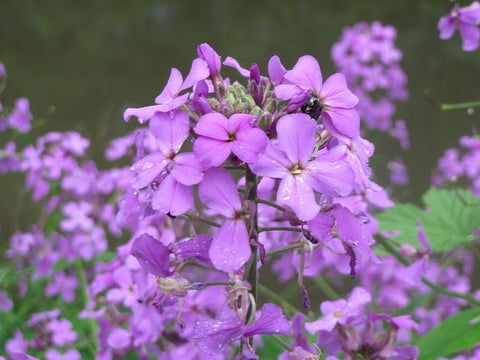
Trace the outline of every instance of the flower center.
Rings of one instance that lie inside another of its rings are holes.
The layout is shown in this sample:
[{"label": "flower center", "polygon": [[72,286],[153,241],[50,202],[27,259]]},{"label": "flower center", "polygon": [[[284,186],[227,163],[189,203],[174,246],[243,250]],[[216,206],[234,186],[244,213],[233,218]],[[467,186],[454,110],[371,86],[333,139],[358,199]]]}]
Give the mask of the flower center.
[{"label": "flower center", "polygon": [[338,310],[334,312],[333,315],[335,318],[341,318],[343,316],[343,312],[340,310]]},{"label": "flower center", "polygon": [[292,175],[297,175],[301,174],[304,168],[303,168],[302,164],[298,163],[299,164],[296,164],[292,167],[289,170]]}]

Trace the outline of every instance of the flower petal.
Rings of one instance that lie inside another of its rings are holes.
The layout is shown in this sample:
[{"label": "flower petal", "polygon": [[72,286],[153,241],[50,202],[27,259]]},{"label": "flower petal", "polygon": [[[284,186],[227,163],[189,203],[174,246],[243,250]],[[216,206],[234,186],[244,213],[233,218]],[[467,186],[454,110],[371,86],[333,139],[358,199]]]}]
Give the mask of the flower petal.
[{"label": "flower petal", "polygon": [[356,138],[359,136],[360,128],[360,120],[359,116],[357,112],[354,108],[350,109],[338,108],[330,108],[322,112],[322,116],[323,124],[331,134],[337,137],[346,137],[350,139]]},{"label": "flower petal", "polygon": [[196,342],[201,350],[206,353],[212,355],[218,354],[223,350],[224,346],[231,344],[242,335],[242,324],[236,316],[232,316],[231,318],[220,320],[209,319],[198,321],[195,326],[193,333],[193,338]]},{"label": "flower petal", "polygon": [[238,158],[247,163],[253,163],[257,160],[259,156],[265,149],[268,143],[268,139],[264,131],[258,128],[252,128],[245,131],[239,132],[236,135],[236,139],[233,143],[232,151]]},{"label": "flower petal", "polygon": [[210,138],[204,137],[200,137],[195,140],[193,147],[193,152],[197,160],[206,168],[214,167],[219,166],[227,159],[231,152],[231,149],[233,145],[232,142],[227,142]]},{"label": "flower petal", "polygon": [[213,210],[228,217],[233,217],[236,210],[241,209],[241,202],[237,192],[237,188],[230,174],[224,168],[213,168],[205,172],[204,178],[199,187],[199,197],[203,203]]},{"label": "flower petal", "polygon": [[183,90],[187,89],[195,85],[199,81],[206,79],[210,73],[208,65],[206,61],[200,58],[193,59],[192,65],[190,71],[182,85],[180,87],[178,91],[179,92]]},{"label": "flower petal", "polygon": [[274,178],[282,178],[289,173],[287,169],[290,163],[284,152],[279,150],[275,147],[268,141],[264,152],[260,155],[258,159],[254,164],[250,164],[249,166],[254,173],[258,175],[263,176]]},{"label": "flower petal", "polygon": [[177,216],[183,214],[194,206],[193,190],[191,186],[186,186],[178,182],[171,176],[167,176],[160,184],[152,198],[151,204],[154,210],[158,210],[162,213]]},{"label": "flower petal", "polygon": [[175,253],[183,260],[193,258],[207,266],[211,266],[212,264],[208,254],[209,254],[209,249],[211,246],[212,241],[212,237],[207,235],[201,235],[180,241],[175,244]]},{"label": "flower petal", "polygon": [[276,127],[279,141],[282,149],[293,164],[300,162],[306,163],[312,154],[315,143],[315,133],[317,126],[316,122],[307,115],[300,113],[284,115],[278,122]]},{"label": "flower petal", "polygon": [[160,241],[147,234],[142,234],[134,240],[130,252],[139,262],[142,268],[148,272],[160,277],[165,277],[170,275],[169,266],[169,251],[167,247],[163,245]]},{"label": "flower petal", "polygon": [[177,155],[174,159],[175,163],[175,167],[172,169],[171,174],[177,181],[184,185],[190,186],[201,182],[203,178],[203,174],[199,164],[193,153],[182,153]]},{"label": "flower petal", "polygon": [[317,60],[313,57],[309,55],[306,55],[299,58],[293,69],[287,72],[284,77],[287,80],[305,90],[310,90],[319,93],[322,86],[322,76],[320,67]]},{"label": "flower petal", "polygon": [[316,203],[313,189],[309,186],[301,175],[293,176],[295,175],[288,174],[281,181],[277,195],[277,201],[281,204],[287,205],[291,207],[299,219],[307,221],[310,220],[316,216],[320,210],[320,206]]},{"label": "flower petal", "polygon": [[157,113],[151,118],[149,126],[150,130],[157,140],[158,146],[167,157],[172,150],[175,153],[179,151],[183,143],[187,138],[189,134],[189,118],[185,111],[181,110],[174,110],[167,113]]},{"label": "flower petal", "polygon": [[229,140],[228,127],[228,119],[224,115],[217,113],[208,113],[200,118],[198,123],[194,129],[195,133],[202,136],[218,140],[227,141]]},{"label": "flower petal", "polygon": [[324,83],[320,93],[320,96],[324,105],[330,107],[351,108],[358,104],[359,99],[348,89],[344,75],[340,73],[336,73],[329,77]]},{"label": "flower petal", "polygon": [[170,101],[176,97],[180,91],[180,87],[183,81],[183,78],[179,70],[173,67],[171,70],[170,76],[165,87],[161,93],[155,99],[155,103],[160,104],[166,103],[166,102]]},{"label": "flower petal", "polygon": [[237,270],[247,262],[251,255],[248,233],[244,222],[241,220],[227,220],[214,237],[209,252],[210,258],[215,268],[228,272],[233,272]]},{"label": "flower petal", "polygon": [[130,168],[130,170],[135,172],[136,174],[134,185],[135,188],[140,189],[145,187],[151,183],[163,170],[170,160],[166,159],[164,155],[160,152],[156,152],[146,156],[133,164]]},{"label": "flower petal", "polygon": [[269,76],[273,85],[277,85],[281,83],[286,72],[286,70],[281,61],[279,57],[275,55],[269,60],[268,65],[268,70]]},{"label": "flower petal", "polygon": [[244,331],[244,337],[250,337],[257,334],[280,334],[285,336],[289,335],[290,329],[290,325],[281,308],[274,304],[270,303],[264,304],[258,320],[254,323],[249,324],[245,326]]}]

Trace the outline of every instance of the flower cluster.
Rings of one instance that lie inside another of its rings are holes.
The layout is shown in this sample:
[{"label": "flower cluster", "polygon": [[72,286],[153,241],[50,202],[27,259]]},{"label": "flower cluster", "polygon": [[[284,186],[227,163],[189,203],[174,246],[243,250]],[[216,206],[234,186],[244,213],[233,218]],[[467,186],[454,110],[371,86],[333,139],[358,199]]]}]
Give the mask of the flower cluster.
[{"label": "flower cluster", "polygon": [[[398,138],[403,148],[408,150],[408,134],[403,120],[397,120],[393,126],[392,118],[396,110],[394,102],[407,99],[408,93],[406,88],[407,77],[399,64],[403,54],[395,45],[396,31],[394,27],[376,22],[369,24],[363,22],[344,29],[342,35],[338,42],[334,44],[331,51],[333,60],[338,70],[345,76],[347,83],[355,94],[359,97],[358,111],[366,126],[370,129],[374,129],[385,132],[389,131],[393,137]],[[397,129],[403,127],[403,132]]]},{"label": "flower cluster", "polygon": [[480,139],[474,136],[464,136],[459,139],[460,148],[451,148],[446,150],[443,156],[439,159],[437,167],[432,173],[431,180],[432,186],[441,187],[449,183],[460,182],[466,181],[466,184],[474,194],[479,195],[480,191]]},{"label": "flower cluster", "polygon": [[464,7],[460,7],[456,3],[448,14],[440,18],[437,26],[440,33],[440,38],[444,40],[451,38],[458,27],[462,42],[462,49],[467,52],[474,51],[479,47],[480,41],[480,30],[478,26],[480,23],[480,2],[474,1],[468,6]]}]

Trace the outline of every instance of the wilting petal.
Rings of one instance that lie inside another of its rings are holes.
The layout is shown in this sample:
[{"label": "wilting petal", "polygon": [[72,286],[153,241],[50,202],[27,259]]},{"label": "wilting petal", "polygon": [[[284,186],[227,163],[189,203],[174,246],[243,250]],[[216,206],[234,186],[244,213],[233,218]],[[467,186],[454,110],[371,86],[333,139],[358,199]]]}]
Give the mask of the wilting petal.
[{"label": "wilting petal", "polygon": [[264,304],[260,315],[257,321],[253,323],[246,325],[244,329],[244,337],[250,337],[257,334],[280,334],[285,336],[289,335],[290,329],[290,325],[288,321],[283,313],[282,309],[276,305],[271,303]]},{"label": "wilting petal", "polygon": [[268,143],[268,139],[264,131],[258,128],[251,128],[241,132],[236,133],[236,140],[233,142],[232,151],[239,159],[247,163],[253,163],[257,160],[259,156],[265,149]]},{"label": "wilting petal", "polygon": [[130,170],[136,173],[134,185],[135,188],[140,189],[145,187],[149,185],[163,170],[170,160],[166,159],[162,153],[158,152],[148,155],[133,164],[130,168]]},{"label": "wilting petal", "polygon": [[235,315],[230,318],[222,320],[218,320],[210,319],[198,321],[194,329],[193,338],[203,352],[212,355],[220,353],[226,345],[229,345],[239,338],[242,334],[242,324],[238,318]]},{"label": "wilting petal", "polygon": [[327,110],[323,111],[321,117],[323,121],[324,125],[330,133],[335,136],[344,136],[351,139],[359,137],[360,120],[357,111],[353,108],[349,109],[339,108],[330,108]]},{"label": "wilting petal", "polygon": [[335,224],[335,220],[331,215],[323,213],[324,212],[319,212],[317,216],[310,220],[308,224],[309,228],[318,239],[323,242],[327,242],[333,238],[332,229]]},{"label": "wilting petal", "polygon": [[200,137],[195,140],[193,147],[193,152],[197,160],[206,168],[217,166],[219,166],[227,159],[231,152],[232,146],[233,146],[232,142],[228,142],[205,137]]},{"label": "wilting petal", "polygon": [[299,162],[307,162],[313,152],[315,140],[315,133],[317,126],[315,121],[305,114],[299,113],[283,116],[278,122],[277,127],[277,131],[280,147],[286,154],[289,159],[293,164],[297,164]]},{"label": "wilting petal", "polygon": [[288,168],[290,163],[286,156],[284,152],[279,150],[272,145],[270,141],[268,141],[264,152],[260,155],[258,159],[254,164],[250,164],[249,166],[254,173],[258,175],[263,176],[274,178],[282,178],[288,174]]},{"label": "wilting petal", "polygon": [[167,113],[157,113],[150,121],[149,126],[150,130],[157,140],[158,145],[161,150],[161,152],[167,156],[172,152],[178,152],[189,134],[189,116],[182,110],[174,110]]},{"label": "wilting petal", "polygon": [[241,220],[226,220],[224,224],[215,236],[213,240],[209,251],[209,255],[212,262],[217,269],[227,272],[233,272],[237,270],[249,260],[251,253],[248,234],[244,221],[240,219]]},{"label": "wilting petal", "polygon": [[203,43],[197,47],[197,52],[198,56],[206,61],[211,75],[214,76],[220,72],[221,64],[221,58],[211,46],[206,43]]},{"label": "wilting petal", "polygon": [[213,210],[228,217],[233,217],[236,210],[241,209],[241,203],[236,186],[230,174],[224,168],[213,168],[205,172],[204,178],[199,187],[199,197],[203,203]]},{"label": "wilting petal", "polygon": [[179,70],[173,67],[171,70],[170,76],[165,87],[160,95],[155,98],[155,103],[160,104],[170,101],[176,97],[180,91],[180,87],[183,81],[183,78]]},{"label": "wilting petal", "polygon": [[229,57],[227,57],[223,63],[226,66],[232,67],[236,69],[241,75],[247,78],[251,77],[250,76],[250,71],[245,69],[242,67],[240,65],[236,59]]},{"label": "wilting petal", "polygon": [[193,153],[181,153],[174,158],[175,166],[171,172],[172,175],[176,180],[184,185],[190,186],[201,182],[203,178],[203,174],[199,164]]},{"label": "wilting petal", "polygon": [[130,117],[135,116],[137,117],[140,123],[144,123],[149,120],[158,112],[164,111],[163,110],[163,106],[161,105],[151,105],[153,106],[149,106],[138,108],[127,108],[125,111],[123,116],[125,121],[128,122],[130,118]]},{"label": "wilting petal", "polygon": [[281,181],[277,195],[277,201],[281,204],[285,204],[292,208],[299,219],[307,221],[312,219],[318,214],[320,207],[315,200],[315,195],[312,188],[306,183],[305,179],[301,175],[295,176],[288,174]]},{"label": "wilting petal", "polygon": [[193,258],[197,260],[207,266],[211,266],[212,265],[211,261],[209,257],[209,249],[211,245],[212,241],[212,237],[207,235],[201,235],[194,237],[175,243],[175,251],[176,255],[180,257],[184,260],[188,259]]},{"label": "wilting petal", "polygon": [[287,72],[284,77],[287,80],[293,83],[303,89],[308,90],[313,90],[318,93],[319,93],[322,86],[322,76],[319,64],[315,58],[309,55],[306,55],[299,58],[293,69]]},{"label": "wilting petal", "polygon": [[191,186],[186,186],[178,182],[171,176],[167,176],[160,184],[152,198],[151,204],[154,210],[158,210],[163,213],[172,215],[173,216],[177,216],[183,214],[194,206],[193,190]]},{"label": "wilting petal", "polygon": [[268,70],[269,76],[273,85],[277,85],[281,83],[286,72],[285,68],[281,62],[279,57],[275,55],[269,61],[268,66]]},{"label": "wilting petal", "polygon": [[191,69],[185,80],[179,89],[179,92],[186,89],[190,88],[196,84],[199,81],[206,79],[210,74],[207,62],[204,60],[199,58],[195,58],[192,63]]},{"label": "wilting petal", "polygon": [[322,99],[322,103],[326,106],[330,107],[351,108],[358,104],[359,99],[348,89],[344,75],[340,73],[336,73],[331,76],[327,79],[323,85],[320,95]]},{"label": "wilting petal", "polygon": [[169,266],[169,249],[159,241],[148,234],[142,234],[134,240],[131,249],[131,253],[138,261],[143,269],[150,273],[160,277],[165,277],[170,275]]}]

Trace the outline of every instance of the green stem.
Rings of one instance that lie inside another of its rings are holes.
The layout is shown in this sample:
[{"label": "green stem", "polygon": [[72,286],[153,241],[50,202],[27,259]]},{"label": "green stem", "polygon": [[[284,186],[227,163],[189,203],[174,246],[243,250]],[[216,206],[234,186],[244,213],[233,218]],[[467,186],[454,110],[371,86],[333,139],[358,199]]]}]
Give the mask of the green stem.
[{"label": "green stem", "polygon": [[248,207],[250,207],[250,216],[246,221],[250,242],[251,251],[252,255],[247,263],[245,268],[247,276],[247,280],[251,287],[250,291],[256,302],[257,298],[257,273],[258,251],[258,235],[259,231],[258,224],[258,218],[257,205],[255,201],[257,197],[257,177],[246,164],[246,172],[245,176],[246,180],[246,184],[244,198],[248,203]]},{"label": "green stem", "polygon": [[290,352],[294,351],[293,350],[289,345],[288,343],[283,340],[283,339],[276,335],[270,335],[276,342],[286,350]]},{"label": "green stem", "polygon": [[263,285],[259,283],[258,288],[259,292],[275,301],[293,316],[294,315],[298,313],[301,313],[302,311],[298,309],[279,295],[271,290],[267,288]]},{"label": "green stem", "polygon": [[[81,287],[81,292],[84,302],[84,306],[87,306],[90,300],[88,293],[88,285],[83,266],[82,261],[78,258],[75,262],[75,267],[77,274]],[[97,350],[97,333],[98,329],[95,320],[91,318],[86,319],[90,335],[89,347],[93,355],[96,356]]]},{"label": "green stem", "polygon": [[260,232],[273,231],[287,231],[303,233],[301,232],[305,231],[299,228],[298,228],[283,226],[277,226],[273,227],[260,227],[258,230],[259,234]]},{"label": "green stem", "polygon": [[272,256],[293,250],[304,246],[306,245],[302,242],[293,244],[283,247],[268,251],[265,255],[266,257],[271,256]]},{"label": "green stem", "polygon": [[480,107],[480,101],[475,101],[471,102],[460,103],[448,104],[440,104],[440,109],[443,111],[453,110],[460,109],[467,109],[476,107]]},{"label": "green stem", "polygon": [[[472,296],[467,294],[463,294],[455,292],[448,290],[443,287],[431,282],[431,281],[424,277],[422,277],[421,280],[422,282],[436,292],[451,297],[455,298],[459,298],[465,300],[472,305],[480,308],[480,301],[476,299]],[[376,241],[380,244],[392,255],[404,265],[408,267],[409,263],[384,237],[378,236]]]},{"label": "green stem", "polygon": [[318,276],[316,277],[315,278],[315,282],[324,294],[330,298],[331,299],[338,299],[341,297],[322,276]]},{"label": "green stem", "polygon": [[287,211],[286,210],[285,208],[279,205],[274,202],[266,200],[260,198],[256,198],[255,201],[257,203],[261,203],[275,208],[283,212]]}]

